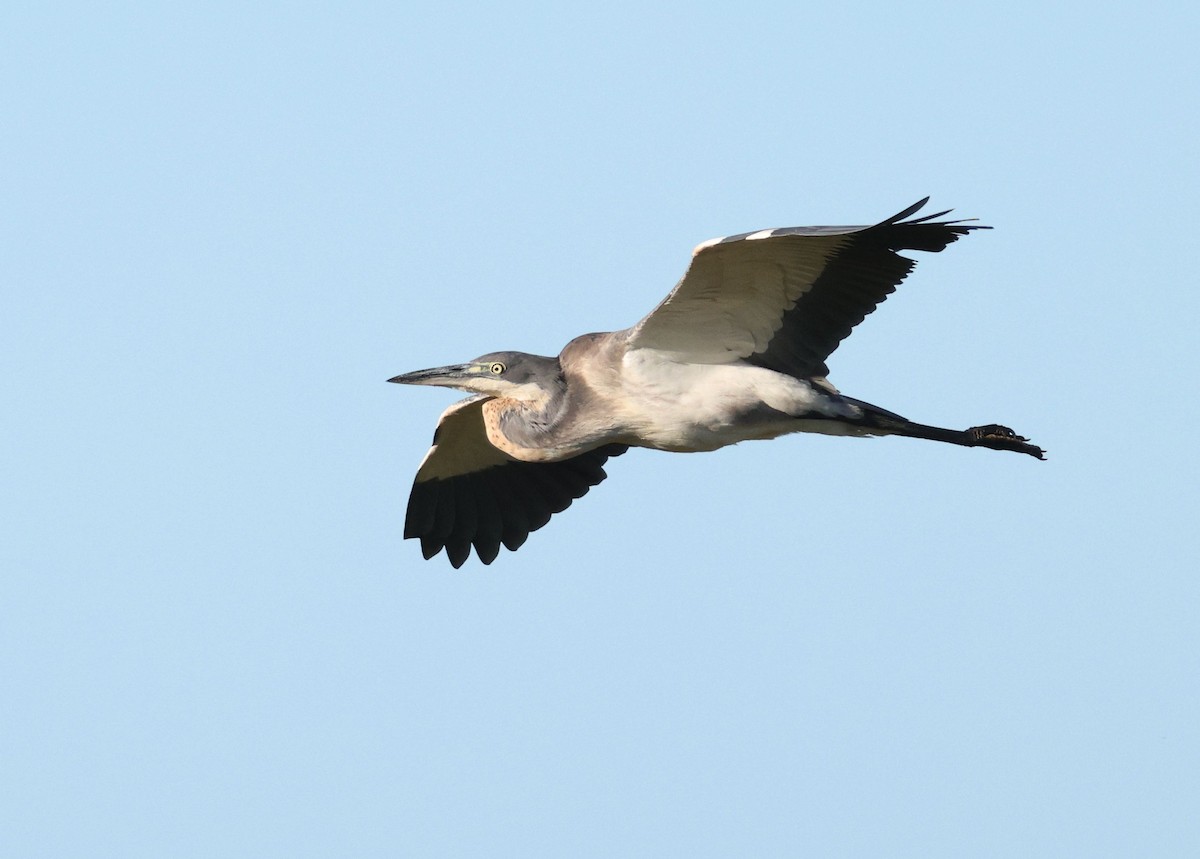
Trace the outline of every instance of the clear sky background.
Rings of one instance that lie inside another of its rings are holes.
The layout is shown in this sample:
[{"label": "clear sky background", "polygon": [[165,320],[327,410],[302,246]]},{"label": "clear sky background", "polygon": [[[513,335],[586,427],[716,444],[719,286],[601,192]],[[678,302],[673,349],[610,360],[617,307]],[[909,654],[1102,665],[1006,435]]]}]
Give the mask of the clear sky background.
[{"label": "clear sky background", "polygon": [[[12,4],[0,12],[0,356],[0,854],[7,856],[1180,856],[1200,853],[1200,602],[1197,428],[1198,23],[1189,4],[562,5],[316,4]],[[508,348],[552,355],[575,334],[632,325],[674,285],[699,240],[773,226],[876,222],[924,196],[993,227],[932,256],[832,358],[832,380],[845,392],[921,421],[958,427],[1004,422],[1048,449],[1049,460],[907,440],[797,436],[694,456],[635,451],[609,464],[609,480],[493,566],[427,561],[401,531],[408,486],[452,392],[385,385],[388,376]]]}]

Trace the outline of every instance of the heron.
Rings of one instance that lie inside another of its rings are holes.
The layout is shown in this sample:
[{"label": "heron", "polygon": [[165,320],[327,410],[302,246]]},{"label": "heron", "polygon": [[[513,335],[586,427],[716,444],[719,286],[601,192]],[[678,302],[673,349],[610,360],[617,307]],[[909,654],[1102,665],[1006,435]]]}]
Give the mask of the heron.
[{"label": "heron", "polygon": [[732,444],[802,432],[850,436],[900,436],[1023,453],[1044,460],[1044,451],[1006,426],[992,423],[959,431],[913,422],[895,413],[840,393],[828,380],[827,359],[845,337],[893,291],[916,265],[901,250],[939,252],[970,231],[988,228],[962,220],[941,220],[951,209],[915,218],[929,198],[871,226],[823,226],[768,229],[709,240],[696,247],[684,276],[662,302],[630,329],[577,336],[555,358],[510,351],[488,353],[468,362],[405,373],[387,380],[393,383],[449,387],[474,394],[450,406],[439,418],[432,445],[418,468],[407,507],[403,537],[419,539],[425,560],[443,551],[456,569],[468,559],[472,546],[482,564],[491,564],[502,545],[515,552],[530,534],[606,478],[605,462],[635,446],[673,452],[707,452]]}]

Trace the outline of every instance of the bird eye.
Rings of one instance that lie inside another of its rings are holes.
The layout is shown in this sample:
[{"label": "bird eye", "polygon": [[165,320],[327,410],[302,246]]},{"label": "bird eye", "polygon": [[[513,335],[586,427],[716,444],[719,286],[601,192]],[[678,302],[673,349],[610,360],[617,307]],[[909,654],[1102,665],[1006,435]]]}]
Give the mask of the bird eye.
[{"label": "bird eye", "polygon": [[506,369],[506,365],[500,362],[493,362],[490,366],[490,371],[492,374],[499,375],[504,373]]}]

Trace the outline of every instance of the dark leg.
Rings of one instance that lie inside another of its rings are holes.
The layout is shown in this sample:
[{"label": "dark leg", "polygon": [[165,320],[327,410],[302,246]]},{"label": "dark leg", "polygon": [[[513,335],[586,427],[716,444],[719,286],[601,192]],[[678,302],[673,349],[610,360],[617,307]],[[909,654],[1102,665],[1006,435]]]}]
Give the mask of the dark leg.
[{"label": "dark leg", "polygon": [[996,424],[983,425],[960,431],[915,423],[898,415],[859,400],[842,397],[864,409],[863,424],[891,434],[938,441],[971,447],[980,447],[1024,453],[1042,460],[1046,459],[1044,450],[1028,442],[1026,438],[1018,435],[1010,428]]},{"label": "dark leg", "polygon": [[1004,450],[1025,453],[1041,460],[1045,459],[1044,449],[1028,443],[1026,438],[1018,435],[1011,429],[1002,425],[992,424],[975,427],[962,431],[953,430],[907,422],[890,429],[894,434],[940,441],[972,447],[983,447],[996,450]]}]

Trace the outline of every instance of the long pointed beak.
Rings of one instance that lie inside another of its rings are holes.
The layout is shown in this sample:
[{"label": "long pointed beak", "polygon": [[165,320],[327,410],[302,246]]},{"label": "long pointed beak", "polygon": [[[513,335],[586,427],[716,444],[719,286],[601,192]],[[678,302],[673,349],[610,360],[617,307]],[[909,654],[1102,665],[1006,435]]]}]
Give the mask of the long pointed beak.
[{"label": "long pointed beak", "polygon": [[393,383],[420,385],[455,385],[467,377],[468,364],[458,364],[415,371],[395,376],[386,381]]}]

